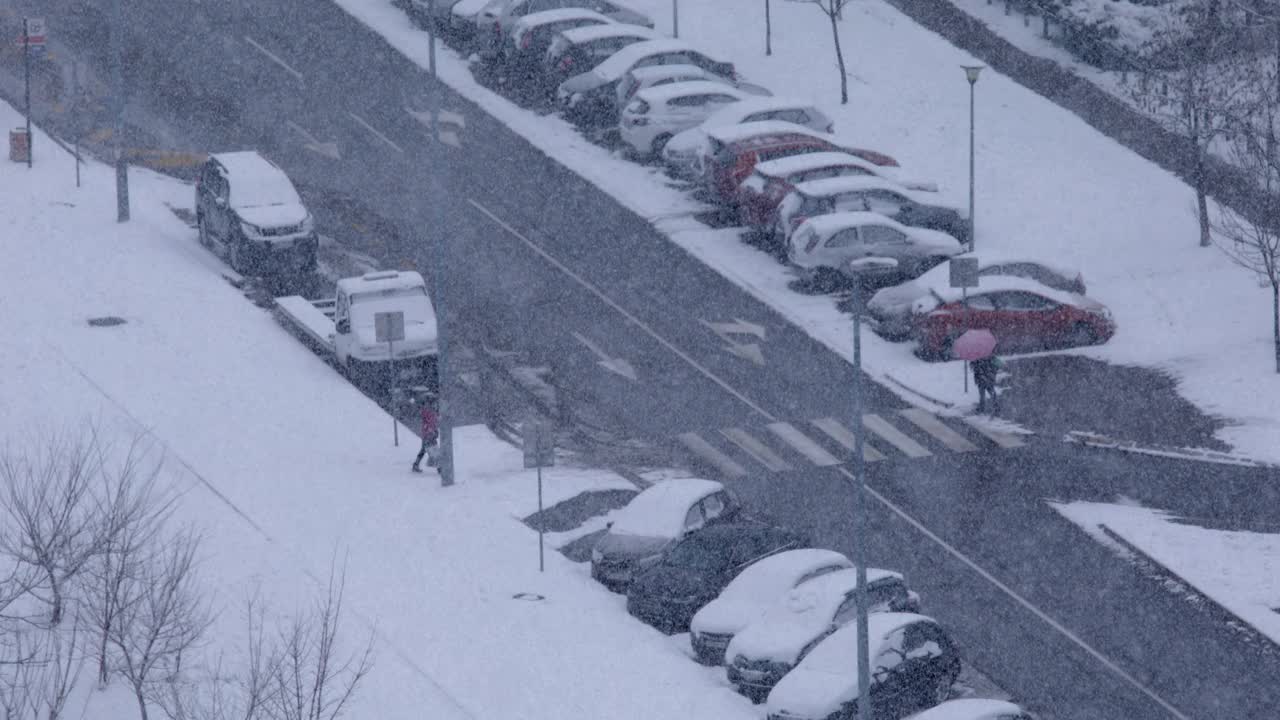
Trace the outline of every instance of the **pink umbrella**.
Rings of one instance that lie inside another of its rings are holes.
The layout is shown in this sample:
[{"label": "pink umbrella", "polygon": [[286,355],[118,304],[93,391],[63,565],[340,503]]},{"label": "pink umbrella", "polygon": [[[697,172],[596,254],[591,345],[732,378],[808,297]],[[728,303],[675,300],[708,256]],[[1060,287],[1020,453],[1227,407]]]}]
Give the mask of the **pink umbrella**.
[{"label": "pink umbrella", "polygon": [[952,357],[968,361],[973,361],[990,356],[993,352],[997,343],[995,336],[987,329],[972,329],[965,332],[954,340],[952,347]]}]

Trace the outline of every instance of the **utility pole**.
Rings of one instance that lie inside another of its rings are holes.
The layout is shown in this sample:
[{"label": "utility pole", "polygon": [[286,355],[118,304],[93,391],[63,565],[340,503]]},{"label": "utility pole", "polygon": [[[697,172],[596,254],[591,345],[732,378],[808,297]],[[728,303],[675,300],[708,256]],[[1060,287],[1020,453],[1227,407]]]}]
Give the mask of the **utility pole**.
[{"label": "utility pole", "polygon": [[31,102],[30,79],[30,43],[29,20],[24,17],[23,22],[23,59],[25,84],[25,128],[27,147],[27,163],[29,170],[33,165],[33,148],[34,144],[31,127]]},{"label": "utility pole", "polygon": [[[437,361],[436,368],[438,393],[440,454],[438,466],[442,487],[454,485],[453,425],[449,367],[449,333],[447,307],[447,269],[445,265],[449,257],[449,251],[442,204],[442,185],[439,173],[446,164],[436,161],[428,168],[429,180],[431,231],[436,233],[435,252],[430,272],[436,293],[435,308],[437,319]],[[431,0],[429,7],[429,70],[431,85],[429,96],[433,138],[432,153],[438,159],[443,153],[440,132],[440,87],[436,69],[436,34],[434,24],[436,17],[436,0]]]},{"label": "utility pole", "polygon": [[962,66],[966,74],[970,86],[969,121],[969,250],[973,251],[976,239],[975,234],[975,114],[975,86],[983,66]]},{"label": "utility pole", "polygon": [[112,0],[111,11],[112,77],[113,93],[114,127],[113,131],[116,179],[118,222],[127,222],[130,218],[128,182],[128,165],[123,146],[125,93],[123,67],[124,41],[123,43],[124,23],[122,7],[122,0]]}]

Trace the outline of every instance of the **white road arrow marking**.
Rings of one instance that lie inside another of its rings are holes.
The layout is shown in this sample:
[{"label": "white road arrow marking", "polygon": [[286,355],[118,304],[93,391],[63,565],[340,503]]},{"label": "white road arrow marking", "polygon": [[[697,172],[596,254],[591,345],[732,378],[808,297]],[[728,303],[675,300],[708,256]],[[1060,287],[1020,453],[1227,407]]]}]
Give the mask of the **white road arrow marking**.
[{"label": "white road arrow marking", "polygon": [[761,366],[766,364],[762,349],[757,343],[741,343],[734,340],[734,335],[750,335],[760,340],[764,340],[766,332],[764,326],[735,318],[732,323],[715,323],[704,320],[700,321],[728,344],[724,350],[730,353],[743,358]]},{"label": "white road arrow marking", "polygon": [[465,128],[465,118],[460,114],[444,110],[438,111],[439,121],[439,127],[437,131],[435,119],[430,111],[420,111],[405,107],[406,112],[426,128],[434,133],[439,141],[456,148],[461,148],[462,144],[459,131]]},{"label": "white road arrow marking", "polygon": [[322,143],[314,136],[302,127],[291,121],[286,121],[286,124],[295,132],[303,138],[305,142],[304,147],[307,149],[335,160],[340,160],[339,148],[335,142]]},{"label": "white road arrow marking", "polygon": [[618,357],[612,357],[590,340],[577,332],[571,332],[573,336],[599,358],[598,364],[608,370],[633,381],[637,380],[637,375],[632,365],[625,359]]}]

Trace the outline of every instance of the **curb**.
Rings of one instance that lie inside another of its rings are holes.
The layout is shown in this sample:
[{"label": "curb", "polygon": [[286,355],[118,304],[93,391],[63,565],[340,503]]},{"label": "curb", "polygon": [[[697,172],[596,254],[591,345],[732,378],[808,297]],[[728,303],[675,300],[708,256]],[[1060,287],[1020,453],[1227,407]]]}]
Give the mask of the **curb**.
[{"label": "curb", "polygon": [[1123,441],[1095,433],[1083,431],[1068,431],[1063,438],[1063,442],[1099,449],[1114,450],[1139,454],[1201,462],[1257,468],[1277,468],[1274,464],[1248,457],[1209,449],[1154,446],[1144,446],[1134,441]]},{"label": "curb", "polygon": [[1280,642],[1270,637],[1255,626],[1239,616],[1205,593],[1189,581],[1102,523],[1096,525],[1109,539],[1132,555],[1133,559],[1146,576],[1153,580],[1160,581],[1167,591],[1169,583],[1176,583],[1180,594],[1185,595],[1197,609],[1211,613],[1216,619],[1235,631],[1249,638],[1262,652],[1280,655]]}]

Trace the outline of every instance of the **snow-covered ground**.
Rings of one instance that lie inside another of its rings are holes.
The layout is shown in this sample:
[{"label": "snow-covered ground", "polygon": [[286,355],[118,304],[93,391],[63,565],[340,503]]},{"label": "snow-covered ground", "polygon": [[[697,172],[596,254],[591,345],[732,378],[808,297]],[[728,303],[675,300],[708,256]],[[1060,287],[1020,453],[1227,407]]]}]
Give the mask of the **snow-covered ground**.
[{"label": "snow-covered ground", "polygon": [[1103,526],[1115,533],[1223,607],[1276,642],[1280,642],[1280,563],[1280,533],[1268,533],[1218,530],[1198,527],[1194,518],[1182,518],[1131,503],[1123,504],[1074,502],[1053,504],[1054,508],[1097,540],[1124,555],[1130,551],[1101,530]]},{"label": "snow-covered ground", "polygon": [[[1199,248],[1191,189],[1182,181],[1091,128],[1078,117],[989,69],[977,86],[976,217],[978,253],[989,246],[1082,269],[1093,295],[1112,309],[1120,326],[1117,335],[1104,346],[1073,351],[1106,361],[1160,368],[1179,378],[1178,390],[1203,410],[1232,421],[1219,438],[1249,456],[1280,462],[1279,378],[1271,364],[1269,294],[1215,249]],[[787,95],[813,98],[833,113],[839,130],[865,146],[897,156],[912,176],[937,180],[948,197],[963,198],[967,192],[969,87],[960,68],[974,59],[878,0],[850,4],[840,31],[850,77],[850,103],[841,107],[827,20],[817,9],[801,3],[777,3],[773,9],[773,56],[764,56],[763,12],[737,10],[725,0],[681,5],[681,38],[733,60],[747,78]],[[710,230],[690,217],[699,204],[664,182],[658,169],[636,165],[587,142],[561,119],[529,113],[476,83],[460,57],[444,48],[438,68],[441,78],[565,165],[589,179],[669,235],[673,241],[778,310],[836,352],[851,356],[852,328],[831,297],[804,297],[788,289],[789,273],[769,257],[737,242],[735,230]],[[864,330],[864,362],[873,376],[890,376],[934,398],[969,409],[976,398],[962,394],[962,369],[955,363],[924,364],[912,356],[907,345],[887,343]],[[427,36],[385,0],[333,0],[417,63],[427,63]],[[671,29],[668,0],[635,0],[665,31]]]},{"label": "snow-covered ground", "polygon": [[[533,476],[522,468],[521,454],[480,427],[461,428],[456,435],[459,484],[442,490],[433,475],[413,475],[407,470],[416,446],[407,427],[400,448],[393,447],[387,415],[220,277],[221,264],[197,244],[195,234],[165,206],[191,208],[191,186],[139,169],[131,172],[132,221],[116,224],[112,169],[90,163],[77,190],[71,160],[38,132],[36,167],[0,162],[0,247],[7,285],[0,317],[0,430],[6,451],[20,451],[53,431],[75,431],[95,421],[108,441],[123,443],[138,433],[165,462],[164,480],[181,496],[174,522],[190,523],[203,534],[198,570],[218,616],[203,652],[234,659],[246,633],[240,608],[256,587],[273,617],[291,614],[318,599],[332,560],[347,564],[345,649],[358,650],[376,627],[375,665],[348,716],[397,719],[698,717],[730,720],[759,718],[749,703],[684,656],[677,643],[627,617],[622,599],[591,582],[588,571],[549,550],[546,573],[538,573],[536,534],[518,520],[536,508]],[[564,467],[544,473],[548,504],[587,490],[630,487],[623,479],[605,472]],[[88,692],[93,672],[83,673],[83,717],[133,718],[136,709],[125,692]],[[87,319],[108,314],[125,319],[123,326],[89,327]],[[19,126],[15,111],[0,103],[0,124]]]}]

